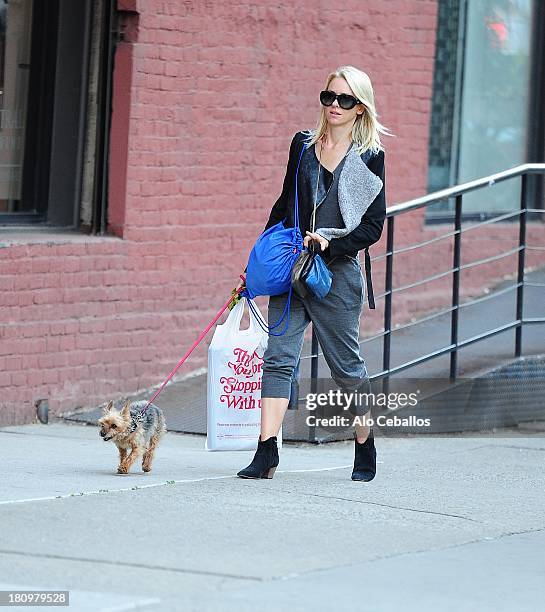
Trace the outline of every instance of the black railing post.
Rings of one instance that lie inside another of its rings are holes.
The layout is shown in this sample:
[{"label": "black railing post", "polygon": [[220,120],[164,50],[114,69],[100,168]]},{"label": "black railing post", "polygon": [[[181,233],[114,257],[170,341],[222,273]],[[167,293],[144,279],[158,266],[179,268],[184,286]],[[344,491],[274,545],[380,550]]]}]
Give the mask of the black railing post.
[{"label": "black railing post", "polygon": [[[394,222],[395,216],[387,217],[386,265],[385,276],[385,294],[384,317],[383,357],[383,371],[389,372],[391,359],[391,334],[392,312],[392,295],[393,273],[394,227]],[[383,392],[387,395],[389,383],[389,373],[383,379]]]},{"label": "black railing post", "polygon": [[456,195],[455,206],[455,230],[453,250],[453,265],[452,288],[451,334],[451,342],[454,346],[450,353],[450,380],[455,381],[457,374],[458,332],[459,308],[459,294],[460,276],[461,254],[461,224],[462,202],[462,194]]},{"label": "black railing post", "polygon": [[519,222],[519,241],[518,264],[517,284],[516,313],[517,325],[515,329],[515,357],[520,357],[522,352],[522,320],[523,316],[524,280],[525,253],[527,206],[526,197],[527,199],[527,183],[528,175],[525,173],[521,175],[521,198]]}]

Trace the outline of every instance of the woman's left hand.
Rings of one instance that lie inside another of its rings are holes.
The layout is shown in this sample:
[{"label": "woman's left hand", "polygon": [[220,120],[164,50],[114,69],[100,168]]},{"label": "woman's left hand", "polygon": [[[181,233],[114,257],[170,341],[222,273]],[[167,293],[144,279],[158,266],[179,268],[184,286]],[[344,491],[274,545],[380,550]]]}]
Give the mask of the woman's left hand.
[{"label": "woman's left hand", "polygon": [[317,242],[320,246],[322,253],[329,245],[329,241],[320,235],[313,232],[307,231],[303,243],[305,248],[308,248],[311,241]]}]

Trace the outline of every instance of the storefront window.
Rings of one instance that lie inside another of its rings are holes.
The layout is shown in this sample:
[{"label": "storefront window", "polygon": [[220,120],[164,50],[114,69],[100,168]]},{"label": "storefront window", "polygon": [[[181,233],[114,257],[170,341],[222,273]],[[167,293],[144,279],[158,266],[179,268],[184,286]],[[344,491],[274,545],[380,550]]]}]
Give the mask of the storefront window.
[{"label": "storefront window", "polygon": [[[465,70],[461,104],[461,123],[459,153],[459,182],[464,182],[518,165],[526,161],[530,59],[531,21],[531,0],[512,0],[501,2],[493,0],[468,3],[468,11],[464,66]],[[463,212],[499,212],[520,207],[520,182],[512,180],[498,184],[494,189],[471,193],[464,196]]]},{"label": "storefront window", "polygon": [[[466,1],[446,0],[441,3],[439,15],[434,96],[434,113],[430,135],[430,160],[429,191],[465,182],[513,167],[526,161],[531,62],[532,16],[533,0],[494,0]],[[520,181],[511,180],[487,189],[465,194],[463,200],[463,213],[488,215],[515,209],[520,205]],[[453,202],[436,205],[429,213],[452,210]],[[449,108],[452,116],[445,126],[443,114]],[[458,26],[452,29],[452,16]]]},{"label": "storefront window", "polygon": [[23,165],[29,77],[31,40],[32,0],[0,0],[0,213],[15,213],[24,211],[22,200],[22,169]]}]

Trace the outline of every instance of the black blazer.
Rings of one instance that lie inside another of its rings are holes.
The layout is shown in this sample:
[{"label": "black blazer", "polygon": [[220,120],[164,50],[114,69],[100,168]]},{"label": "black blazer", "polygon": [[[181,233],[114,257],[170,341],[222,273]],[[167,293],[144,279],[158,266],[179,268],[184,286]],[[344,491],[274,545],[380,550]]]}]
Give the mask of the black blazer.
[{"label": "black blazer", "polygon": [[[375,308],[371,277],[371,265],[368,247],[378,241],[381,236],[386,215],[384,151],[379,151],[366,162],[369,169],[379,177],[383,183],[382,189],[363,215],[360,224],[351,232],[344,237],[334,238],[330,240],[328,249],[324,252],[328,259],[336,256],[347,255],[355,257],[360,250],[365,249],[365,267],[368,298],[370,308]],[[285,219],[287,227],[293,227],[293,213],[295,205],[295,174],[300,151],[307,136],[302,132],[297,132],[292,139],[282,192],[273,206],[264,230]],[[300,219],[309,219],[312,211],[305,208],[304,203],[300,200]]]}]

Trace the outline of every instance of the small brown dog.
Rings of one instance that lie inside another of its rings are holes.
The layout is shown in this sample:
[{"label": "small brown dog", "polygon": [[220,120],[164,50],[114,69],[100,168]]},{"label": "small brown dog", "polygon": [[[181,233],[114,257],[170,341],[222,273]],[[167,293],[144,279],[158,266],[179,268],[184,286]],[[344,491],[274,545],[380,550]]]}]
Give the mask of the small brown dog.
[{"label": "small brown dog", "polygon": [[127,399],[121,411],[116,410],[111,400],[103,410],[103,415],[98,421],[100,428],[100,435],[104,441],[114,441],[119,451],[119,458],[120,462],[117,470],[118,474],[127,474],[138,457],[142,455],[142,468],[144,472],[150,472],[156,447],[162,437],[166,432],[166,428],[164,416],[161,410],[152,403],[146,411],[142,412],[147,404],[146,400],[132,403]]}]

